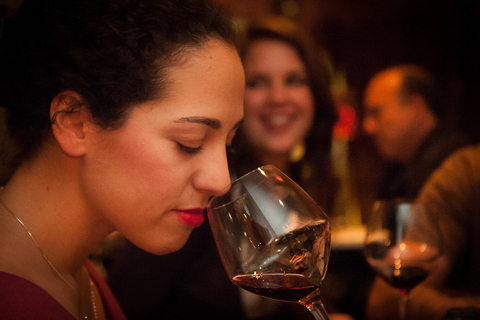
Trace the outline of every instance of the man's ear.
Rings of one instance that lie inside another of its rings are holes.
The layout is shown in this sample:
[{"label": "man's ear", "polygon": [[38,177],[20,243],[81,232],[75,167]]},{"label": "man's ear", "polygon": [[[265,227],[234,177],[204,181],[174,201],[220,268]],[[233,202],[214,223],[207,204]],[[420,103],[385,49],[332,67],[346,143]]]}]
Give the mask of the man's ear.
[{"label": "man's ear", "polygon": [[83,99],[81,95],[73,91],[68,90],[60,93],[52,100],[50,107],[50,116],[53,134],[63,151],[69,155],[74,156],[80,156],[84,154],[85,150],[85,132],[86,124],[92,123],[92,117],[90,112],[87,107],[87,103]]}]

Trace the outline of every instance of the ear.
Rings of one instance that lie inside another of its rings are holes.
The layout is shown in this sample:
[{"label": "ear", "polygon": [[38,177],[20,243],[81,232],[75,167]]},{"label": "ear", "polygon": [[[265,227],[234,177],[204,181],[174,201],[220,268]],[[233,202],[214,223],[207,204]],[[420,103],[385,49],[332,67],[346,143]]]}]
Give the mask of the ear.
[{"label": "ear", "polygon": [[85,151],[85,130],[87,123],[92,123],[92,117],[82,96],[76,92],[68,90],[58,94],[52,101],[50,107],[50,117],[52,124],[52,130],[55,138],[62,149],[67,154],[75,157],[83,155]]}]

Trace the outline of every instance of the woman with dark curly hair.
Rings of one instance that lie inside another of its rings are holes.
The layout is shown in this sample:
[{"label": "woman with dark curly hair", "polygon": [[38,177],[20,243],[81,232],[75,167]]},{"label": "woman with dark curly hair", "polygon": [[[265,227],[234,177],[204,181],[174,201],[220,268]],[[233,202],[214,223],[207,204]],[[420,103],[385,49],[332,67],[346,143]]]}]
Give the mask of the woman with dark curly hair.
[{"label": "woman with dark curly hair", "polygon": [[[282,18],[274,18],[251,26],[238,43],[243,59],[246,77],[245,110],[245,120],[232,144],[229,162],[232,179],[264,164],[273,164],[290,175],[309,192],[328,213],[333,205],[334,179],[330,164],[330,151],[333,125],[336,119],[336,112],[328,90],[328,77],[324,57],[315,49],[313,44],[295,24]],[[233,285],[225,272],[210,231],[209,224],[205,223],[193,232],[185,247],[180,251],[164,256],[155,256],[139,249],[130,242],[108,246],[104,252],[109,284],[131,319],[175,319],[179,320],[197,318],[240,320],[245,319],[311,319],[311,314],[301,305],[270,300],[249,293]],[[285,97],[283,101],[269,101],[266,97],[263,105],[254,105],[254,95],[268,96],[268,90],[280,90]],[[276,44],[273,48],[259,48],[263,59],[259,65],[265,69],[255,71],[250,54],[264,42]],[[252,130],[257,121],[271,127],[273,133]],[[305,153],[292,159],[293,150],[303,146]],[[267,109],[257,120],[254,108]],[[286,121],[275,129],[271,121]],[[255,139],[265,141],[265,146],[255,144]],[[287,51],[288,60],[277,59]],[[276,63],[273,69],[268,67]]]},{"label": "woman with dark curly hair", "polygon": [[225,145],[230,144],[243,116],[244,73],[239,56],[234,46],[234,35],[230,22],[210,2],[198,0],[26,0],[15,15],[5,21],[0,52],[0,105],[7,109],[7,126],[16,145],[15,172],[0,192],[0,314],[6,319],[124,319],[123,314],[105,283],[87,259],[93,248],[115,229],[139,247],[156,255],[177,251],[184,245],[193,229],[203,223],[203,211],[209,198],[230,183]]}]

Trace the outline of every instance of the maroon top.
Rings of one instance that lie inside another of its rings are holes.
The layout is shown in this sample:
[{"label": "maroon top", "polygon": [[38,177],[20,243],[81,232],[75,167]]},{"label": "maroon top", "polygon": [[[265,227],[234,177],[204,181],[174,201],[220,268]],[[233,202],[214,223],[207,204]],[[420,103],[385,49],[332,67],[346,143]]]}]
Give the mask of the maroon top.
[{"label": "maroon top", "polygon": [[[61,320],[76,320],[73,316],[60,304],[44,290],[32,282],[8,273],[0,272],[0,314],[2,319],[16,319]],[[87,260],[85,265],[91,278],[95,284],[102,299],[107,319],[114,320],[124,320],[126,319],[119,305],[104,280],[95,269],[91,261]]]}]

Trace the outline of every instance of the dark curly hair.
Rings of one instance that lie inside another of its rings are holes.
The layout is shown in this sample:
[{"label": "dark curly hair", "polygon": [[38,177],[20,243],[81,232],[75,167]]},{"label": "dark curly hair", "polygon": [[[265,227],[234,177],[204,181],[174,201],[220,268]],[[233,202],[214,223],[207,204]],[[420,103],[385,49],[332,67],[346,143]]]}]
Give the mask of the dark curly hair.
[{"label": "dark curly hair", "polygon": [[19,160],[33,156],[46,138],[51,135],[50,103],[55,96],[66,90],[72,90],[80,94],[97,122],[105,129],[115,129],[123,124],[132,105],[155,98],[161,99],[166,93],[168,82],[168,67],[180,62],[186,55],[189,49],[202,46],[208,39],[215,38],[233,45],[235,38],[231,22],[220,10],[209,1],[199,0],[26,0],[17,13],[6,21],[0,49],[0,106],[7,108],[6,124],[19,149]]},{"label": "dark curly hair", "polygon": [[[325,51],[313,41],[311,37],[299,25],[288,19],[280,16],[271,16],[247,23],[237,42],[241,58],[244,59],[252,43],[257,40],[266,39],[278,40],[286,43],[295,49],[305,65],[310,88],[314,98],[315,112],[314,122],[305,142],[306,151],[305,155],[301,161],[289,164],[292,178],[308,192],[323,208],[329,212],[333,209],[334,198],[336,191],[337,181],[333,173],[330,157],[333,127],[337,119],[337,112],[330,91],[330,74],[328,58]],[[241,175],[261,165],[260,160],[240,129],[233,144],[230,156],[232,171]]]}]

